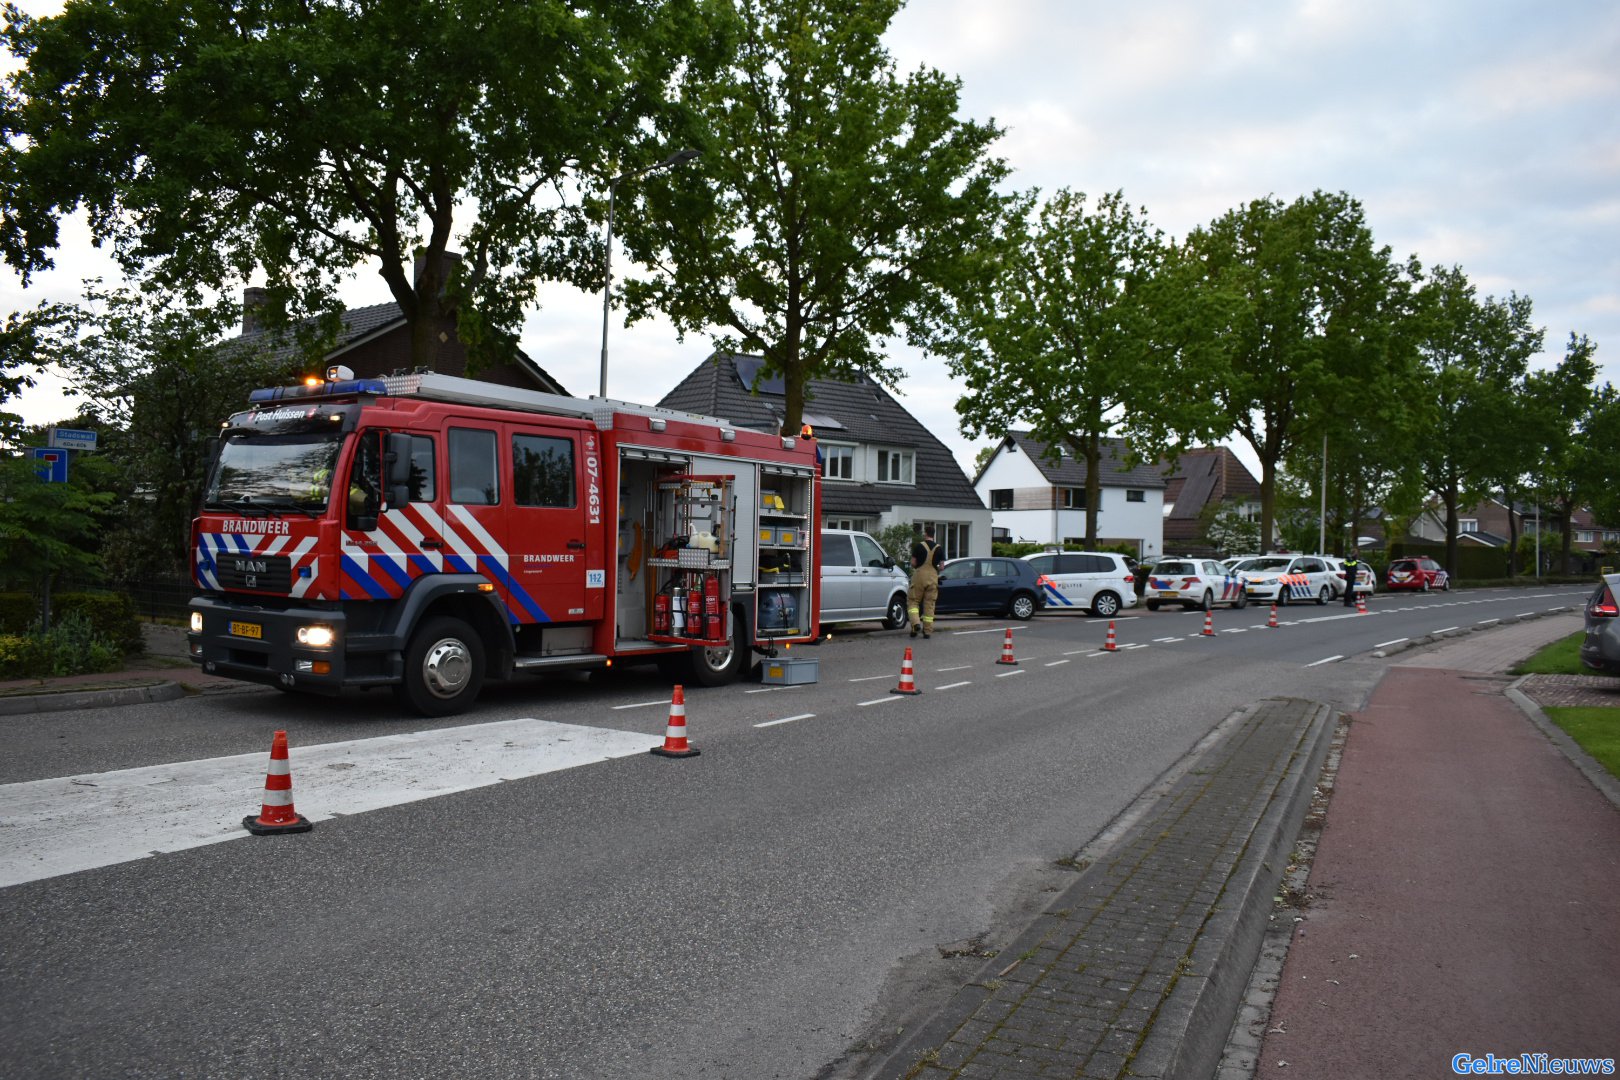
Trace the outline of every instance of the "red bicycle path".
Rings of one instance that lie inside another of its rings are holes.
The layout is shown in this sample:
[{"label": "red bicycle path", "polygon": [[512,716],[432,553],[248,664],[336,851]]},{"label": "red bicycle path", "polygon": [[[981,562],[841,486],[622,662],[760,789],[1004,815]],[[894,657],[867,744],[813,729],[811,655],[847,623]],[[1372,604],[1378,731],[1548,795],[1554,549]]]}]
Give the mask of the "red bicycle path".
[{"label": "red bicycle path", "polygon": [[1507,679],[1454,670],[1395,666],[1351,721],[1307,887],[1311,900],[1288,951],[1255,1073],[1289,1079],[1453,1076],[1455,1056],[1502,1059],[1543,1052],[1551,1058],[1620,1058],[1620,813],[1503,693]]}]

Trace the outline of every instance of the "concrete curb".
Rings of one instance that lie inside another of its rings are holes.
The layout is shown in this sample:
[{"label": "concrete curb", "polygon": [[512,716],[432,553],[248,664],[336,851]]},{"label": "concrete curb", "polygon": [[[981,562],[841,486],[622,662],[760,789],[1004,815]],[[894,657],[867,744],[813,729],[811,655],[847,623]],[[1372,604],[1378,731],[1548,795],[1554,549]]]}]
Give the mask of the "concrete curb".
[{"label": "concrete curb", "polygon": [[1449,642],[1456,638],[1508,624],[1524,622],[1549,616],[1579,611],[1577,606],[1561,606],[1516,616],[1483,620],[1469,626],[1462,626],[1442,633],[1425,635],[1396,645],[1374,650],[1367,654],[1376,658],[1387,658],[1404,652],[1438,643]]},{"label": "concrete curb", "polygon": [[1336,716],[1331,708],[1319,704],[1297,751],[1274,796],[1249,839],[1244,855],[1195,943],[1190,970],[1180,977],[1161,1006],[1139,1050],[1129,1068],[1137,1076],[1204,1080],[1216,1072],[1231,1027],[1247,994],[1249,975],[1261,951],[1275,895],[1306,816],[1332,740]]},{"label": "concrete curb", "polygon": [[37,713],[94,709],[174,700],[186,696],[186,689],[177,682],[156,682],[148,685],[80,690],[70,690],[0,696],[0,717]]},{"label": "concrete curb", "polygon": [[1530,676],[1522,676],[1505,690],[1505,696],[1516,705],[1571,762],[1616,809],[1620,809],[1620,781],[1593,758],[1570,736],[1561,728],[1533,701],[1518,688]]}]

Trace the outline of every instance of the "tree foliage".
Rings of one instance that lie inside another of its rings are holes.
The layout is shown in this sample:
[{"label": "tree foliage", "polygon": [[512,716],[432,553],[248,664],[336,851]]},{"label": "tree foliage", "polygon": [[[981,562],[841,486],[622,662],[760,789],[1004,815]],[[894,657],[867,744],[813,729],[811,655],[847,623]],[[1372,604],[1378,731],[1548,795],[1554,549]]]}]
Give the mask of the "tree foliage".
[{"label": "tree foliage", "polygon": [[1187,287],[1202,293],[1200,331],[1209,337],[1215,369],[1209,377],[1229,427],[1251,444],[1261,464],[1262,537],[1275,537],[1278,467],[1295,446],[1310,437],[1309,418],[1326,415],[1359,390],[1371,372],[1384,370],[1398,342],[1410,270],[1393,261],[1388,248],[1376,247],[1360,203],[1346,195],[1317,192],[1287,205],[1274,198],[1257,200],[1190,234],[1180,255]]},{"label": "tree foliage", "polygon": [[1003,199],[995,191],[1007,168],[988,153],[998,128],[958,118],[959,82],[926,67],[902,78],[880,40],[901,0],[737,0],[730,64],[714,78],[689,77],[679,89],[679,102],[694,117],[690,145],[704,154],[699,167],[650,176],[627,191],[623,233],[626,248],[652,273],[626,283],[624,293],[632,319],[662,310],[683,334],[714,331],[718,349],[762,355],[765,374],[781,374],[786,388],[782,433],[798,432],[808,379],[849,378],[862,371],[892,388],[901,374],[887,363],[883,347],[915,326],[962,277],[965,259]]},{"label": "tree foliage", "polygon": [[1459,510],[1485,494],[1494,470],[1496,424],[1512,406],[1514,388],[1525,375],[1529,360],[1541,348],[1543,333],[1531,324],[1531,300],[1512,294],[1502,300],[1480,297],[1460,267],[1436,269],[1418,293],[1417,340],[1424,399],[1431,411],[1420,451],[1425,481],[1445,513],[1447,566],[1458,566]]},{"label": "tree foliage", "polygon": [[236,315],[229,305],[193,306],[181,295],[139,285],[107,289],[98,282],[85,283],[86,303],[72,322],[63,322],[51,339],[49,357],[56,371],[69,383],[70,393],[83,399],[81,417],[101,433],[98,457],[110,470],[121,496],[119,511],[100,540],[106,571],[117,580],[136,580],[155,573],[178,573],[188,566],[189,527],[209,462],[210,439],[226,416],[246,406],[247,391],[256,386],[284,382],[296,373],[292,360],[217,341]]},{"label": "tree foliage", "polygon": [[[0,254],[24,275],[49,266],[63,216],[82,208],[97,239],[111,241],[126,270],[150,269],[159,284],[210,286],[264,272],[286,318],[334,307],[333,287],[362,266],[380,273],[412,329],[413,363],[432,365],[439,319],[456,316],[475,359],[501,355],[541,277],[599,284],[600,248],[583,208],[566,198],[566,183],[637,153],[667,119],[667,85],[705,53],[694,0],[540,0],[519,4],[434,0],[357,4],[340,0],[151,0],[141,3],[68,0],[59,15],[36,19],[7,6],[4,41],[23,65],[10,79],[3,101],[4,146],[0,148]],[[466,254],[445,281],[446,251]],[[413,279],[413,254],[423,252],[423,275]]]},{"label": "tree foliage", "polygon": [[1096,545],[1103,441],[1118,428],[1130,434],[1133,452],[1156,461],[1174,433],[1205,432],[1208,396],[1194,387],[1169,399],[1155,392],[1160,376],[1170,368],[1173,350],[1159,332],[1150,288],[1165,256],[1162,235],[1148,225],[1145,209],[1131,208],[1120,191],[1103,195],[1089,208],[1086,194],[1061,189],[1036,210],[1034,195],[1017,201],[1004,237],[981,258],[979,271],[933,334],[932,346],[967,387],[957,406],[965,433],[998,436],[1026,424],[1036,440],[1052,448],[1067,447],[1086,467],[1086,544]]}]

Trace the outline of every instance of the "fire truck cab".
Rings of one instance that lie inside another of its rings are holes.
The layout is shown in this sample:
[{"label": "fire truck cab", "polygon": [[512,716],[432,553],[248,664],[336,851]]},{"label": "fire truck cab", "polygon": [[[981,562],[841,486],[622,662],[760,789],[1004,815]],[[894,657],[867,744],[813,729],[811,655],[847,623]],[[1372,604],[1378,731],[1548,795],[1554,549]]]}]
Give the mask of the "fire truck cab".
[{"label": "fire truck cab", "polygon": [[299,692],[335,694],[347,687],[390,686],[406,706],[427,715],[450,715],[470,707],[485,680],[560,668],[604,668],[618,661],[656,660],[678,677],[713,686],[741,678],[755,654],[815,638],[819,600],[817,558],[819,475],[812,441],[735,428],[724,420],[600,399],[575,399],[429,373],[360,380],[337,367],[301,386],[263,389],[225,423],[193,538],[195,595],[188,634],[192,659],[207,671]]}]

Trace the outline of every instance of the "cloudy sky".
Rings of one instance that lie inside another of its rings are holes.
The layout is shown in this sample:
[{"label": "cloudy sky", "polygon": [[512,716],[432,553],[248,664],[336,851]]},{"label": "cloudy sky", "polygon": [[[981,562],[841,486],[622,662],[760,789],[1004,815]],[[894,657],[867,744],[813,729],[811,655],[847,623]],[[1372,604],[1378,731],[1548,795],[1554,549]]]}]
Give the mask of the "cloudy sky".
[{"label": "cloudy sky", "polygon": [[[1303,0],[1212,5],[1188,0],[911,0],[886,37],[902,71],[928,65],[961,78],[963,115],[998,121],[1008,132],[998,151],[1013,166],[1015,187],[1125,193],[1163,232],[1178,237],[1249,200],[1270,195],[1289,201],[1317,189],[1346,192],[1362,202],[1375,237],[1401,258],[1413,253],[1427,266],[1460,264],[1483,295],[1529,295],[1549,346],[1539,363],[1554,363],[1572,331],[1597,341],[1603,379],[1620,383],[1620,5],[1604,0],[1403,0]],[[526,321],[523,347],[576,395],[595,393],[601,337],[601,297],[553,288]],[[677,342],[669,326],[649,321],[626,329],[616,317],[610,331],[609,394],[653,402],[709,354],[707,340]],[[960,435],[953,406],[959,392],[940,362],[897,347],[895,356],[908,373],[899,398],[970,467],[977,444]],[[43,297],[74,298],[80,277],[108,271],[80,239],[25,296],[11,277],[0,278],[0,302],[8,312]],[[61,419],[73,405],[44,387],[23,397],[19,408],[32,423]],[[363,274],[346,293],[354,305],[387,301],[381,280]]]}]

